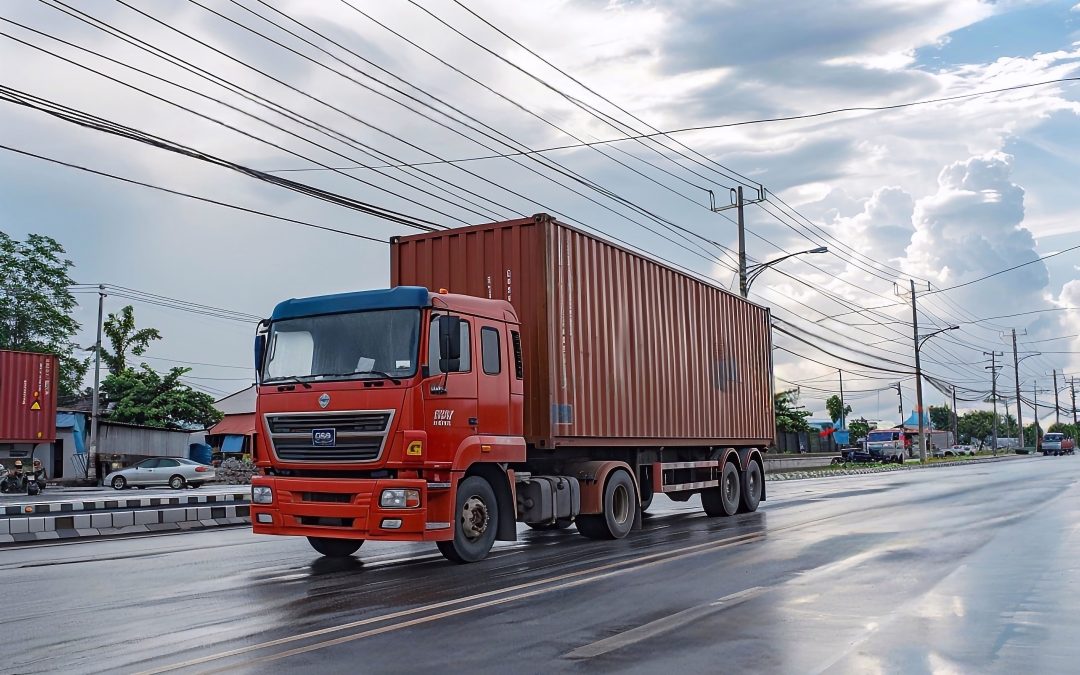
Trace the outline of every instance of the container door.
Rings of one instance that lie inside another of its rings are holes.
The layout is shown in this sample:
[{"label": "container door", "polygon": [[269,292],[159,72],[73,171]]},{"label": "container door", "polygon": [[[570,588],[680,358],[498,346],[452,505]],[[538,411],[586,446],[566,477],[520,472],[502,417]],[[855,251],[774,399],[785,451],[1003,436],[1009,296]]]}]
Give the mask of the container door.
[{"label": "container door", "polygon": [[480,366],[478,370],[479,428],[480,433],[494,435],[510,435],[510,392],[509,375],[514,363],[508,358],[509,348],[505,325],[500,322],[482,321],[480,325]]},{"label": "container door", "polygon": [[[423,390],[425,418],[421,427],[427,430],[429,447],[428,458],[435,461],[451,461],[457,449],[464,439],[476,433],[477,414],[476,335],[477,327],[474,319],[462,317],[461,326],[461,355],[458,370],[444,374],[439,367],[439,317],[435,316],[429,325],[428,346],[428,366],[431,377],[425,381]],[[446,392],[440,393],[444,386]]]}]

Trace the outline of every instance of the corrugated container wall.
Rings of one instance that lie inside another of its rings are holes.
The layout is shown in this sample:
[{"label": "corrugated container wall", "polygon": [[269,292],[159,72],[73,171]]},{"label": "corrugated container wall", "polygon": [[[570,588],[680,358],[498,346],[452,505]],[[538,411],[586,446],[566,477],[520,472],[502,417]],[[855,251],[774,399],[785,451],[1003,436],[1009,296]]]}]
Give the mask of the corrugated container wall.
[{"label": "corrugated container wall", "polygon": [[774,434],[771,380],[771,335],[768,309],[670,268],[541,215],[531,218],[393,239],[391,250],[391,285],[416,285],[511,302],[520,317],[525,368],[525,436],[536,447],[568,445],[767,445]]},{"label": "corrugated container wall", "polygon": [[58,373],[58,358],[54,355],[0,350],[0,442],[16,443],[21,442],[41,443],[54,441],[56,436],[56,389]]}]

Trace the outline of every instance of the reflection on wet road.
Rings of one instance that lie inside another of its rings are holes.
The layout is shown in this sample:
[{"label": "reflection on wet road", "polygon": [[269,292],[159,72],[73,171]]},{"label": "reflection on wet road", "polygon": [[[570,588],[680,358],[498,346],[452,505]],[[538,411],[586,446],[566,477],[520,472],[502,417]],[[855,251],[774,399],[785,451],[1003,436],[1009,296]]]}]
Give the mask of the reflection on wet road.
[{"label": "reflection on wet road", "polygon": [[522,532],[520,541],[499,547],[487,561],[462,567],[447,562],[428,545],[366,543],[355,560],[321,560],[302,540],[256,537],[244,529],[4,550],[0,559],[8,600],[0,625],[15,649],[1,670],[103,672],[421,672],[427,669],[492,672],[613,671],[651,672],[670,667],[690,672],[1071,672],[1080,658],[1080,646],[1071,639],[1079,597],[1080,459],[1040,457],[962,467],[769,484],[770,498],[759,512],[728,519],[708,519],[696,504],[657,500],[642,530],[617,543],[589,541],[573,532]]}]

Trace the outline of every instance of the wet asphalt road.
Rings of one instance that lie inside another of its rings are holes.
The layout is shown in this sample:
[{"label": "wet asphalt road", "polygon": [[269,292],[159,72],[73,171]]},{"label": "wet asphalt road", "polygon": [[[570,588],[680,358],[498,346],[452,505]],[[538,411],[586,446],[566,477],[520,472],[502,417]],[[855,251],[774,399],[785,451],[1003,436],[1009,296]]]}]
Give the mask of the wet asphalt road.
[{"label": "wet asphalt road", "polygon": [[177,672],[640,672],[921,673],[926,672],[1075,673],[1080,658],[1080,457],[1035,457],[971,466],[768,484],[770,498],[759,512],[728,519],[707,519],[696,503],[656,502],[643,530],[619,542],[593,542],[570,532],[526,532],[518,543],[501,546],[487,561],[462,567],[445,562],[429,545],[365,544],[354,561],[320,560],[303,540],[257,537],[242,529],[1,550],[0,571],[6,597],[0,627],[9,647],[0,672],[155,672],[179,665]]}]

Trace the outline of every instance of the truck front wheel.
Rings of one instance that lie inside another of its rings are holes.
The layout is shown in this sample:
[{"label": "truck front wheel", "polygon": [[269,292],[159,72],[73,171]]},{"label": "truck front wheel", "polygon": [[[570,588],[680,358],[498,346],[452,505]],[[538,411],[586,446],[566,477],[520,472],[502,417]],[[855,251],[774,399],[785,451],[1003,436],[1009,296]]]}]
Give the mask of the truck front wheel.
[{"label": "truck front wheel", "polygon": [[344,539],[320,537],[309,537],[307,538],[311,546],[319,553],[327,557],[340,558],[350,556],[358,550],[365,541],[361,539]]},{"label": "truck front wheel", "polygon": [[734,463],[729,462],[724,465],[719,486],[701,491],[701,498],[703,509],[707,515],[713,517],[734,515],[738,510],[741,499],[741,482],[739,472]]},{"label": "truck front wheel", "polygon": [[584,536],[593,539],[621,539],[631,532],[637,509],[637,491],[629,474],[621,470],[617,470],[610,475],[604,488],[601,514],[585,514],[577,516],[576,521],[579,532]]},{"label": "truck front wheel", "polygon": [[456,504],[457,520],[452,540],[436,542],[439,550],[447,559],[457,563],[477,562],[487,556],[495,540],[498,523],[498,505],[494,490],[484,478],[477,476],[469,476],[458,485]]}]

